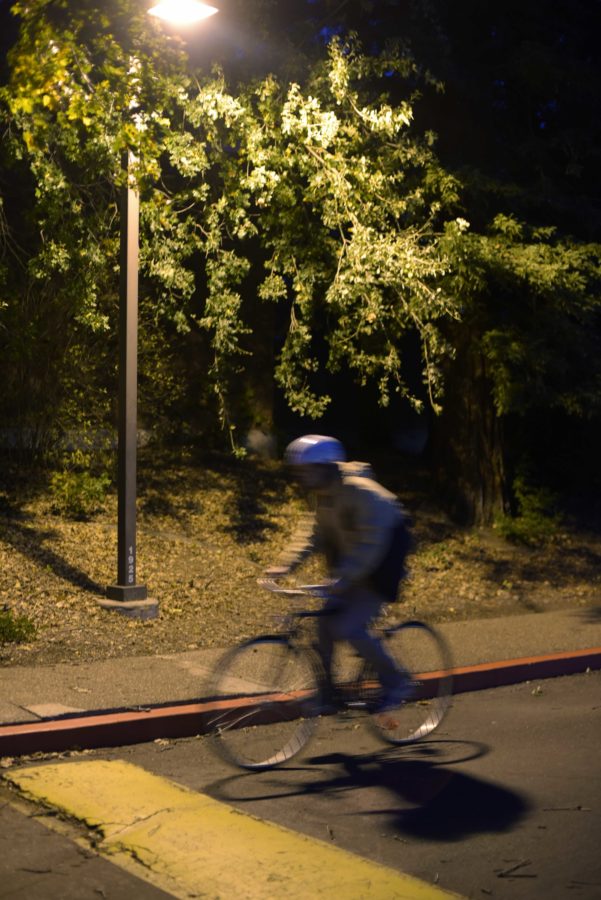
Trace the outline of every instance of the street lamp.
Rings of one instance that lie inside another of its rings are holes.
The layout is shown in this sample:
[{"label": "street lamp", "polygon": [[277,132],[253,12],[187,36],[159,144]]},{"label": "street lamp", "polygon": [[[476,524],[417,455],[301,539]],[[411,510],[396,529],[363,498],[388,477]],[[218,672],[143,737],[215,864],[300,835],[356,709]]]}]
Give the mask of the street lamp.
[{"label": "street lamp", "polygon": [[[101,605],[135,618],[152,618],[158,614],[158,602],[148,597],[146,585],[136,583],[136,470],[137,448],[137,344],[138,298],[139,212],[139,196],[131,171],[132,156],[128,150],[123,162],[126,176],[121,198],[120,227],[119,358],[118,437],[118,545],[117,584],[107,587],[107,598],[100,601]],[[148,10],[149,14],[179,26],[191,25],[215,14],[219,10],[198,0],[162,0]]]},{"label": "street lamp", "polygon": [[183,26],[193,24],[211,16],[218,12],[216,8],[195,0],[161,0],[154,6],[148,10],[149,14],[157,17],[177,25]]}]

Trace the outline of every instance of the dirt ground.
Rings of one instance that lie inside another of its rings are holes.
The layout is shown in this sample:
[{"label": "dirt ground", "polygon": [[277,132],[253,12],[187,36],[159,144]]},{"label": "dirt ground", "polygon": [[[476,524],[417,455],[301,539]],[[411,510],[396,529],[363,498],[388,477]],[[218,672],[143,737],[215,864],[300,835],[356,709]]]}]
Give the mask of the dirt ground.
[{"label": "dirt ground", "polygon": [[[116,496],[110,496],[104,509],[87,522],[53,516],[47,493],[31,490],[17,499],[13,491],[0,492],[0,604],[18,615],[25,615],[35,624],[36,634],[30,643],[0,643],[0,665],[29,665],[181,651],[188,649],[225,646],[273,626],[273,617],[282,613],[282,599],[258,589],[256,579],[284,545],[303,515],[305,505],[275,464],[230,461],[211,466],[186,463],[140,467],[138,534],[138,579],[159,602],[159,616],[143,623],[100,608],[97,601],[116,579]],[[599,533],[566,526],[550,543],[537,548],[509,544],[492,529],[460,529],[429,501],[427,493],[407,483],[399,492],[415,521],[417,549],[411,560],[411,576],[402,594],[403,601],[387,608],[390,620],[411,614],[435,622],[586,606],[601,606],[601,538]],[[314,581],[320,576],[316,566],[299,577]]]}]

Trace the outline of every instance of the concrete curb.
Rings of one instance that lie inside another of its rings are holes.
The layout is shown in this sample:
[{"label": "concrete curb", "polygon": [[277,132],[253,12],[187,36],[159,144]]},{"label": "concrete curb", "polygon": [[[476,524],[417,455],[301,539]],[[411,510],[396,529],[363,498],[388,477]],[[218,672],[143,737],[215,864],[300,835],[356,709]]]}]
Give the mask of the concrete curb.
[{"label": "concrete curb", "polygon": [[[182,738],[206,733],[212,716],[218,706],[215,702],[204,701],[150,707],[143,710],[130,710],[93,712],[30,723],[0,726],[0,756],[5,757],[83,749],[91,749],[147,742],[162,738]],[[453,672],[453,694],[493,688],[532,680],[580,673],[601,669],[601,647],[577,651],[548,654],[455,668]],[[436,678],[431,676],[430,681],[434,685]]]}]

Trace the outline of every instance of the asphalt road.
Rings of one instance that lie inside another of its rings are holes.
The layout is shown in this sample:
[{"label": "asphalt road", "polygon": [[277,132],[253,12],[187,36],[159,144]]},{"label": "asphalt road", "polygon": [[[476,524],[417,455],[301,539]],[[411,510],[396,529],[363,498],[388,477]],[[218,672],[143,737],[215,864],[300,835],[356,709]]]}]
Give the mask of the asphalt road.
[{"label": "asphalt road", "polygon": [[[256,815],[339,846],[470,898],[505,900],[598,900],[601,896],[601,862],[598,851],[601,828],[601,673],[590,673],[457,696],[449,718],[436,738],[408,750],[383,752],[361,719],[326,719],[305,754],[284,769],[250,775],[236,773],[212,754],[205,738],[147,744],[92,753],[92,758],[124,760]],[[0,897],[38,898],[161,897],[163,893],[110,864],[67,838],[42,828],[39,822],[6,804],[0,813]]]}]

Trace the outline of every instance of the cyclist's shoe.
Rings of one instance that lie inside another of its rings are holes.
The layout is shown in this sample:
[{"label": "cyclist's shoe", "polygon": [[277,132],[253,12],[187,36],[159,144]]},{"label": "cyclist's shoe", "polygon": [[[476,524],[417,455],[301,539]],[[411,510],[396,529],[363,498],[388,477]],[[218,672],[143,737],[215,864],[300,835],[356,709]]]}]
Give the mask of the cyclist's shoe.
[{"label": "cyclist's shoe", "polygon": [[319,715],[333,715],[341,710],[343,703],[342,696],[337,688],[333,686],[327,686],[322,691],[319,707]]},{"label": "cyclist's shoe", "polygon": [[339,706],[331,702],[324,701],[318,706],[316,710],[316,714],[320,716],[325,716],[336,715],[340,710]]},{"label": "cyclist's shoe", "polygon": [[417,684],[408,678],[404,678],[398,685],[385,691],[382,697],[377,703],[375,711],[379,713],[399,708],[404,703],[412,699],[415,696]]}]

